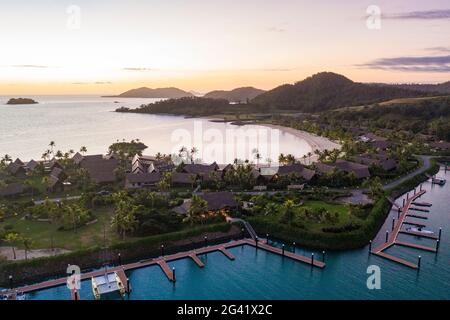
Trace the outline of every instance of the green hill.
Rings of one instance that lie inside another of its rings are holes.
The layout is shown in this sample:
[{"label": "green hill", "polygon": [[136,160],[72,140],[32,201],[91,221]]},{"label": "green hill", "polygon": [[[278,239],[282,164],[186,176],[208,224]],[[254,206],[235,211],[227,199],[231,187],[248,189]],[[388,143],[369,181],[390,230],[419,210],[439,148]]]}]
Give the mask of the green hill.
[{"label": "green hill", "polygon": [[230,91],[218,90],[207,93],[203,98],[224,99],[230,102],[245,102],[252,99],[265,92],[264,90],[257,89],[253,87],[244,87],[242,88],[237,88]]},{"label": "green hill", "polygon": [[427,95],[427,93],[389,86],[372,85],[354,82],[347,78],[341,75],[329,72],[323,72],[310,77],[293,85],[288,84],[280,86],[256,97],[252,102],[261,105],[273,108],[287,110],[293,110],[303,112],[317,112],[349,106],[369,104],[399,98],[418,97]]}]

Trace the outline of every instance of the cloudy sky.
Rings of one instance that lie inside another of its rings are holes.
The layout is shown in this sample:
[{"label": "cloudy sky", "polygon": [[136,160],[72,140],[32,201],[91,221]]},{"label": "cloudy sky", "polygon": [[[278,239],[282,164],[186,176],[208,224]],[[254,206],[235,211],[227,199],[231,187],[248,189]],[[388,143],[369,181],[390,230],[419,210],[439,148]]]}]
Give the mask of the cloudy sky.
[{"label": "cloudy sky", "polygon": [[450,80],[450,2],[446,0],[348,0],[344,1],[260,0],[90,0],[14,0],[2,5],[0,12],[0,95],[17,94],[104,94],[117,93],[140,86],[156,87],[171,86],[203,92],[214,89],[227,89],[247,85],[270,89],[280,84],[296,82],[316,72],[331,71],[343,74],[355,81],[368,82],[442,82]]}]

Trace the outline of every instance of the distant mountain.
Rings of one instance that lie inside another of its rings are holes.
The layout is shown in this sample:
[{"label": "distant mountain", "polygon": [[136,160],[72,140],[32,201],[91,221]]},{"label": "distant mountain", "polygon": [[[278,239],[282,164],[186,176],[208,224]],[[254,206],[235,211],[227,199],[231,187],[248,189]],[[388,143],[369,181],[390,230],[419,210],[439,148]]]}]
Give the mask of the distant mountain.
[{"label": "distant mountain", "polygon": [[280,86],[256,97],[251,102],[277,109],[296,110],[303,112],[319,112],[342,107],[375,103],[397,98],[416,97],[428,95],[422,92],[389,86],[372,85],[354,82],[347,78],[341,75],[329,72],[321,72],[293,85],[288,84]]},{"label": "distant mountain", "polygon": [[390,85],[395,87],[400,88],[419,91],[424,92],[436,93],[445,94],[450,94],[450,81],[447,82],[439,84],[400,84]]},{"label": "distant mountain", "polygon": [[112,97],[135,98],[173,98],[173,99],[186,97],[190,97],[194,96],[193,94],[174,87],[166,88],[161,88],[153,89],[145,87],[141,87],[143,88],[133,89],[125,92],[117,96],[112,96]]},{"label": "distant mountain", "polygon": [[191,91],[188,92],[197,97],[203,97],[204,95],[204,93],[199,92],[191,90]]},{"label": "distant mountain", "polygon": [[230,102],[244,102],[248,100],[252,100],[259,95],[265,92],[264,90],[257,89],[253,87],[243,87],[228,91],[221,90],[213,91],[208,93],[204,96],[205,98],[220,99],[224,99]]}]

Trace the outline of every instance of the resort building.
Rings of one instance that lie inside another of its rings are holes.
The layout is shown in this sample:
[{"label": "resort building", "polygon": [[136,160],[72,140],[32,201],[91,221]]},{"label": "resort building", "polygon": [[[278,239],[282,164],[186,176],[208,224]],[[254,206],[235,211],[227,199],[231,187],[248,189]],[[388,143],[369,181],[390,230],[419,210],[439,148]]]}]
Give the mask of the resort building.
[{"label": "resort building", "polygon": [[219,166],[214,161],[214,163],[210,165],[200,164],[187,164],[183,166],[182,172],[185,173],[197,175],[202,181],[207,181],[215,179],[221,179],[222,177],[222,172],[219,171]]},{"label": "resort building", "polygon": [[135,174],[139,174],[155,172],[168,172],[174,169],[174,164],[170,161],[152,156],[145,156],[135,155],[132,160],[131,165],[131,173]]},{"label": "resort building", "polygon": [[171,186],[174,187],[194,187],[197,181],[198,177],[196,174],[185,173],[173,172],[171,175]]},{"label": "resort building", "polygon": [[365,178],[370,177],[369,167],[366,165],[339,159],[334,163],[325,164],[319,162],[314,164],[315,167],[320,174],[325,174],[330,173],[336,170],[342,171],[347,173],[351,173],[355,174],[356,178],[361,179]]},{"label": "resort building", "polygon": [[353,157],[353,160],[358,163],[369,166],[376,166],[381,168],[386,171],[391,171],[396,169],[397,167],[397,162],[393,159],[388,157],[388,155],[384,153],[379,153],[375,154],[365,154],[358,156]]},{"label": "resort building", "polygon": [[102,155],[94,155],[92,156],[84,156],[82,160],[79,165],[83,168],[87,170],[92,181],[98,184],[112,183],[116,181],[116,176],[115,171],[118,167],[119,163],[116,159],[104,159]]},{"label": "resort building", "polygon": [[79,165],[84,158],[82,154],[78,152],[72,157],[72,160],[75,165]]},{"label": "resort building", "polygon": [[2,188],[0,188],[0,197],[10,197],[17,196],[25,192],[25,188],[22,184],[16,183],[11,183]]},{"label": "resort building", "polygon": [[16,161],[9,164],[6,169],[9,174],[16,177],[21,178],[25,178],[26,176],[26,171],[23,164],[18,163],[17,160]]},{"label": "resort building", "polygon": [[162,174],[158,172],[150,172],[152,173],[148,173],[134,174],[132,173],[126,174],[125,184],[125,188],[130,189],[144,188],[148,188],[155,187],[157,183],[161,180]]},{"label": "resort building", "polygon": [[260,174],[269,181],[279,179],[277,178],[287,176],[296,177],[304,181],[309,182],[317,173],[313,170],[305,168],[302,164],[293,164],[289,165],[277,167],[261,167],[259,170]]},{"label": "resort building", "polygon": [[347,173],[353,173],[359,179],[370,177],[369,167],[366,165],[359,164],[357,163],[339,159],[333,164],[334,167]]},{"label": "resort building", "polygon": [[36,169],[39,165],[39,163],[38,162],[34,160],[30,160],[30,161],[26,163],[25,168],[27,172],[32,171]]},{"label": "resort building", "polygon": [[[218,211],[234,209],[238,208],[238,204],[234,198],[233,193],[225,191],[223,192],[216,192],[206,193],[199,196],[207,202],[207,210],[210,212],[218,212]],[[190,208],[190,204],[191,202],[189,198],[181,205],[173,209],[174,212],[178,214],[187,214]]]}]

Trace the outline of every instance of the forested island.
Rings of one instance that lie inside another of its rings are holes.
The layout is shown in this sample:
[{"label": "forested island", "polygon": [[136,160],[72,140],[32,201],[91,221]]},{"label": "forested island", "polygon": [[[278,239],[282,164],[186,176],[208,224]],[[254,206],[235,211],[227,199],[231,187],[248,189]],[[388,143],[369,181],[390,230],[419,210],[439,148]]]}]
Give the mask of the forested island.
[{"label": "forested island", "polygon": [[185,97],[178,99],[174,99],[143,105],[136,109],[122,108],[117,109],[118,112],[128,112],[158,114],[167,114],[195,116],[228,115],[263,113],[268,114],[293,113],[315,113],[338,109],[351,106],[369,105],[399,98],[424,98],[441,95],[436,92],[427,92],[412,90],[385,85],[374,85],[355,82],[341,75],[329,72],[322,72],[307,78],[292,85],[288,84],[280,86],[267,92],[263,92],[251,99],[246,99],[244,103],[230,104],[228,99],[222,94],[209,94],[204,97]]},{"label": "forested island", "polygon": [[149,114],[163,114],[182,115],[195,117],[230,114],[249,113],[249,112],[253,113],[265,111],[271,111],[266,107],[262,107],[258,105],[250,104],[230,104],[229,100],[221,99],[204,98],[196,97],[184,97],[186,98],[164,100],[146,105],[142,105],[136,109],[132,109],[124,107],[118,108],[116,112],[146,113]]},{"label": "forested island", "polygon": [[7,105],[15,105],[32,104],[37,104],[38,102],[32,99],[28,98],[11,98],[7,103]]}]

